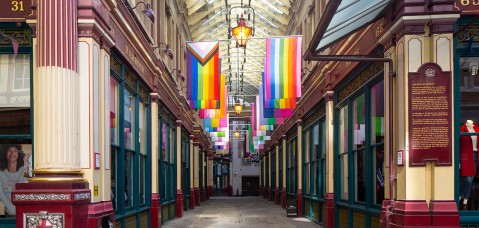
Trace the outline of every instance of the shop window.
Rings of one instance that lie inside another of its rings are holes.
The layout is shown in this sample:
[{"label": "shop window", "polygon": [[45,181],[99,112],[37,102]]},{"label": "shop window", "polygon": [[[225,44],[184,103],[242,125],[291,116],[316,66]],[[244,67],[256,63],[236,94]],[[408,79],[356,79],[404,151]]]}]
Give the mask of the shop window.
[{"label": "shop window", "polygon": [[310,167],[311,167],[310,154],[310,130],[306,131],[304,137],[305,137],[304,152],[304,156],[303,154],[304,159],[303,174],[304,178],[304,182],[303,187],[305,191],[305,194],[309,195],[310,193],[311,185],[310,187],[311,182],[310,177],[311,172]]},{"label": "shop window", "polygon": [[[27,177],[32,177],[33,154],[32,133],[33,129],[32,112],[31,108],[33,100],[31,88],[31,59],[30,48],[26,48],[21,46],[18,54],[8,53],[0,53],[0,228],[5,223],[11,223],[16,214],[16,208],[11,202],[11,193],[15,188],[15,183],[27,183]],[[5,48],[11,53],[11,46]],[[0,52],[3,52],[4,48],[0,47]]]},{"label": "shop window", "polygon": [[479,182],[477,176],[479,176],[478,167],[478,146],[479,124],[479,77],[478,73],[479,57],[460,57],[459,65],[460,69],[459,75],[460,107],[459,123],[455,126],[460,135],[459,142],[459,210],[479,210]]},{"label": "shop window", "polygon": [[[360,92],[341,102],[342,106],[339,111],[339,148],[340,194],[340,199],[362,204],[369,204],[369,202],[379,207],[384,199],[384,82],[376,80],[369,84],[364,85]],[[348,189],[352,191],[353,195],[349,195]],[[352,174],[354,178],[347,178]],[[354,197],[352,200],[350,196]]]},{"label": "shop window", "polygon": [[162,200],[163,204],[167,204],[176,199],[176,170],[175,166],[176,154],[176,137],[175,120],[172,114],[167,110],[165,106],[160,105],[159,112],[160,110],[160,117],[159,121],[160,127],[159,142],[161,153],[159,157],[160,177],[159,181],[160,189],[160,196]]},{"label": "shop window", "polygon": [[297,185],[296,178],[296,162],[297,164],[296,155],[296,150],[297,152],[296,145],[296,138],[291,139],[287,144],[287,166],[287,192],[290,194],[296,194],[296,190]]}]

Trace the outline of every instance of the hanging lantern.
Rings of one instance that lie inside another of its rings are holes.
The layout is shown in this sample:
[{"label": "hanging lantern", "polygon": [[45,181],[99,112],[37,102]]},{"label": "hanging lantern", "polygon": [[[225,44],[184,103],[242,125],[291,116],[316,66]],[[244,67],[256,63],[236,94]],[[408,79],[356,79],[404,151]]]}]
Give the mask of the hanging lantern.
[{"label": "hanging lantern", "polygon": [[237,99],[235,104],[234,106],[234,110],[235,110],[237,114],[241,114],[241,113],[243,109],[243,105],[241,104],[239,99]]},{"label": "hanging lantern", "polygon": [[236,42],[237,46],[241,47],[245,47],[248,40],[251,37],[252,33],[252,28],[247,26],[246,25],[245,20],[243,17],[243,15],[240,16],[239,21],[236,27],[232,28],[232,35],[236,38]]}]

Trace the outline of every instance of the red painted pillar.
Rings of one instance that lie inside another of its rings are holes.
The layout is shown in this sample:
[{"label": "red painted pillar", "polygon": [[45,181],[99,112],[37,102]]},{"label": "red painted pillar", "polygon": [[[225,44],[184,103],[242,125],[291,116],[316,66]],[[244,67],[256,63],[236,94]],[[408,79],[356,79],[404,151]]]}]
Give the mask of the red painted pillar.
[{"label": "red painted pillar", "polygon": [[282,194],[281,198],[282,196],[282,208],[285,209],[286,207],[286,188],[283,188]]},{"label": "red painted pillar", "polygon": [[194,209],[195,207],[195,193],[194,188],[190,188],[190,200],[189,198],[190,202],[189,203],[190,209]]},{"label": "red painted pillar", "polygon": [[326,228],[334,228],[334,194],[332,193],[327,193],[324,198],[325,199],[324,203],[323,218],[323,226]]},{"label": "red painted pillar", "polygon": [[434,227],[459,227],[460,225],[459,216],[457,206],[455,201],[431,201],[429,204],[430,211],[431,215],[431,222],[432,220],[431,226]]},{"label": "red painted pillar", "polygon": [[194,189],[195,199],[195,204],[196,206],[200,206],[200,192],[199,187],[195,187]]},{"label": "red painted pillar", "polygon": [[108,202],[102,202],[89,204],[88,207],[88,228],[92,228],[101,227],[103,223],[104,224],[108,224],[110,223],[114,224],[114,211],[113,206],[111,201],[106,201]]},{"label": "red painted pillar", "polygon": [[160,228],[161,226],[161,204],[160,195],[157,193],[152,193],[151,201],[150,214],[150,220],[151,228]]},{"label": "red painted pillar", "polygon": [[271,201],[272,200],[272,196],[271,187],[268,187],[268,200]]},{"label": "red painted pillar", "polygon": [[275,192],[275,204],[279,205],[279,187],[276,187]]},{"label": "red painted pillar", "polygon": [[183,217],[183,194],[181,189],[177,189],[176,200],[176,217],[181,218]]},{"label": "red painted pillar", "polygon": [[405,227],[431,227],[431,217],[428,205],[425,200],[418,200],[416,201],[395,201],[394,207],[390,219],[390,227],[396,228]]},{"label": "red painted pillar", "polygon": [[303,190],[299,189],[297,191],[297,211],[298,217],[302,217],[302,191]]}]

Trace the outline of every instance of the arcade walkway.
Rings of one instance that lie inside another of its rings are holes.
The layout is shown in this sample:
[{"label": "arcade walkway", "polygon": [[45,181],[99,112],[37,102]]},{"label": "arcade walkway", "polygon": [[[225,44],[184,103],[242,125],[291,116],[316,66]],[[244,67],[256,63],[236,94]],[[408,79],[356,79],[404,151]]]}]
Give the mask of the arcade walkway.
[{"label": "arcade walkway", "polygon": [[322,227],[304,218],[290,217],[286,217],[286,211],[277,205],[260,197],[213,197],[206,201],[201,203],[201,206],[195,208],[195,209],[184,212],[184,217],[180,219],[174,219],[161,226],[167,228],[177,228],[184,227],[193,228],[197,227],[206,228],[214,227],[221,228],[228,228],[232,227],[245,228],[253,227],[262,228],[290,228],[297,227],[306,228],[313,227],[315,228]]}]

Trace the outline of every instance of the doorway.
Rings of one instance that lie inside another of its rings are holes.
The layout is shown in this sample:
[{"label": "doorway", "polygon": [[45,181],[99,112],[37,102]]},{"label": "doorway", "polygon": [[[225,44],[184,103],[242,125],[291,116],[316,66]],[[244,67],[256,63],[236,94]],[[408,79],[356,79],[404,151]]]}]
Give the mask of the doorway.
[{"label": "doorway", "polygon": [[243,176],[242,179],[242,196],[257,196],[259,191],[259,176]]}]

